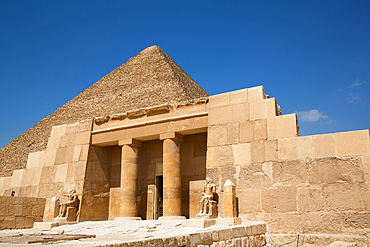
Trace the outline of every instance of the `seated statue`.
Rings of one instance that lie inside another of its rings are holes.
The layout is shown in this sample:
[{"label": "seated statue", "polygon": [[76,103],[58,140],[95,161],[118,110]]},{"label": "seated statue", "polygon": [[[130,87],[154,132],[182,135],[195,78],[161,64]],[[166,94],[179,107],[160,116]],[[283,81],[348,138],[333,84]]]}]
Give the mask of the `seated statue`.
[{"label": "seated statue", "polygon": [[71,189],[69,190],[68,191],[68,201],[64,203],[61,204],[59,208],[59,215],[56,217],[66,217],[67,208],[70,207],[75,207],[77,212],[79,205],[79,201],[78,196],[75,189]]},{"label": "seated statue", "polygon": [[216,187],[209,177],[206,178],[206,183],[203,185],[202,198],[199,203],[200,212],[196,215],[200,216],[203,215],[207,215],[211,217],[217,217],[217,204],[215,200],[214,199],[214,195],[216,191]]}]

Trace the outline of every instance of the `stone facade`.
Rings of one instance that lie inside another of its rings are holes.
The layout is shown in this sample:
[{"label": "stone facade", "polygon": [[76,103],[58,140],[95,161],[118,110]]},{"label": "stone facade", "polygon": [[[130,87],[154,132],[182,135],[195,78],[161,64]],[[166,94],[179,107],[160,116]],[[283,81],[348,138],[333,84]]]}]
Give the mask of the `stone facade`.
[{"label": "stone facade", "polygon": [[45,203],[45,198],[18,197],[6,196],[0,196],[0,230],[7,229],[13,229],[32,228],[35,221],[36,222],[41,222],[43,219]]},{"label": "stone facade", "polygon": [[0,177],[0,195],[9,195],[13,190],[17,196],[40,197],[47,199],[44,221],[50,221],[55,215],[55,197],[62,197],[68,189],[75,188],[81,200],[78,221],[115,219],[119,217],[149,219],[186,217],[191,219],[196,217],[206,177],[210,178],[217,188],[214,199],[217,203],[218,218],[238,217],[244,221],[267,221],[271,233],[341,233],[350,235],[370,230],[370,150],[369,131],[365,130],[310,136],[299,136],[296,114],[282,115],[276,99],[267,97],[262,86],[227,93],[180,102],[154,105],[124,112],[119,111],[92,119],[53,127],[46,150],[29,154],[26,170],[14,170],[12,177]]}]

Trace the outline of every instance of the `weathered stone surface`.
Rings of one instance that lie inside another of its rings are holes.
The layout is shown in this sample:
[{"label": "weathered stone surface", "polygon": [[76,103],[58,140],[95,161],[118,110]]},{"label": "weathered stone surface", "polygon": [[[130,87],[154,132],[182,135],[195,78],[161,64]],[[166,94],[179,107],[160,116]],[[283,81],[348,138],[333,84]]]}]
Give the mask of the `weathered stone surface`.
[{"label": "weathered stone surface", "polygon": [[262,190],[262,210],[273,213],[276,212],[290,212],[297,211],[297,205],[296,198],[297,190],[295,186],[281,186],[277,188],[263,189]]}]

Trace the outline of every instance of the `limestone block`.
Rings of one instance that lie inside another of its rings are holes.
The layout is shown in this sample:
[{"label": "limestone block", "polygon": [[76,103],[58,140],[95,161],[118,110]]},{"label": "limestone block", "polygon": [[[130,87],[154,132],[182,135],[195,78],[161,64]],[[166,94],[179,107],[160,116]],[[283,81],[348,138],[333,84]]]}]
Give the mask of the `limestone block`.
[{"label": "limestone block", "polygon": [[35,222],[33,226],[33,230],[45,231],[49,231],[51,228],[59,226],[59,222]]},{"label": "limestone block", "polygon": [[268,140],[264,142],[265,145],[264,150],[265,148],[264,153],[265,155],[264,160],[265,162],[272,161],[277,161],[278,159],[278,144],[277,140]]},{"label": "limestone block", "polygon": [[60,143],[61,136],[53,136],[48,139],[47,149],[57,149],[59,147]]},{"label": "limestone block", "polygon": [[31,184],[32,176],[33,169],[24,169],[23,175],[21,183],[21,186],[29,186]]},{"label": "limestone block", "polygon": [[302,213],[300,216],[300,221],[302,225],[302,230],[303,230],[307,233],[337,233],[335,234],[341,233],[343,225],[342,222],[341,215],[340,213],[326,212],[312,212],[308,213]]},{"label": "limestone block", "polygon": [[14,227],[17,229],[24,229],[25,227],[25,217],[23,216],[16,216],[15,219],[16,226]]},{"label": "limestone block", "polygon": [[[41,155],[41,158],[40,158],[42,166],[51,166],[55,164],[56,154],[57,156],[57,150],[59,149],[47,149],[43,155]],[[44,159],[42,162],[43,157]]]},{"label": "limestone block", "polygon": [[365,176],[365,179],[367,183],[370,183],[370,155],[363,155],[361,156],[362,162],[362,164]]},{"label": "limestone block", "polygon": [[68,134],[70,135],[65,135],[60,137],[60,140],[59,147],[61,147],[74,146],[75,142],[76,134]]},{"label": "limestone block", "polygon": [[32,169],[31,179],[29,185],[32,186],[39,185],[42,171],[42,167],[36,167]]},{"label": "limestone block", "polygon": [[237,217],[237,212],[236,195],[236,191],[235,186],[232,182],[231,180],[227,180],[224,185],[223,190],[224,188],[223,201],[223,212],[224,218],[232,218]]},{"label": "limestone block", "polygon": [[265,145],[263,141],[257,141],[259,142],[255,142],[251,143],[251,163],[261,163],[265,161]]},{"label": "limestone block", "polygon": [[295,234],[295,233],[300,231],[300,215],[295,213],[272,213],[270,217],[270,220],[268,226],[269,226],[269,230],[276,233],[290,233]]},{"label": "limestone block", "polygon": [[253,213],[262,211],[261,210],[261,191],[258,189],[245,189],[241,190],[237,190],[237,196],[239,199],[239,214]]},{"label": "limestone block", "polygon": [[56,197],[48,197],[47,199],[46,197],[44,212],[43,217],[43,221],[52,221],[59,213],[59,199]]},{"label": "limestone block", "polygon": [[80,156],[79,161],[86,161],[88,160],[88,156],[90,145],[86,144],[88,145],[82,145],[81,153]]},{"label": "limestone block", "polygon": [[73,161],[74,150],[74,146],[67,146],[65,154],[64,163],[69,163]]},{"label": "limestone block", "polygon": [[67,147],[62,147],[64,148],[58,148],[56,151],[55,162],[53,163],[57,165],[60,164],[67,163],[66,161]]},{"label": "limestone block", "polygon": [[343,223],[344,227],[349,228],[358,229],[358,228],[362,229],[366,228],[370,228],[370,213],[368,212],[347,212],[342,214],[343,219]]},{"label": "limestone block", "polygon": [[271,171],[265,169],[266,164],[256,163],[258,164],[253,164],[241,166],[240,169],[238,180],[238,188],[245,188],[254,189],[269,188],[271,185]]},{"label": "limestone block", "polygon": [[39,204],[33,205],[32,208],[32,216],[37,217],[37,216],[42,217],[43,217],[44,213],[45,206],[46,200],[47,199],[43,199],[44,203],[39,202]]},{"label": "limestone block", "polygon": [[342,158],[330,157],[325,158],[319,158],[312,160],[307,161],[307,167],[309,178],[309,182],[312,184],[320,184],[325,183],[330,184],[347,182],[352,183],[356,182],[361,183],[365,182],[365,175],[361,165],[361,161],[359,158],[347,157]]},{"label": "limestone block", "polygon": [[42,169],[40,181],[40,184],[49,184],[54,183],[55,179],[56,167],[54,166],[44,166]]},{"label": "limestone block", "polygon": [[27,164],[26,168],[33,168],[39,166],[39,163],[41,155],[44,152],[42,151],[38,152],[29,153],[28,158]]},{"label": "limestone block", "polygon": [[88,144],[90,143],[91,133],[90,131],[83,131],[85,132],[80,132],[76,133],[75,145],[79,145]]},{"label": "limestone block", "polygon": [[223,107],[226,106],[230,105],[230,93],[222,93],[224,94],[213,95],[209,97],[209,101],[207,105],[208,110],[215,108]]},{"label": "limestone block", "polygon": [[196,181],[189,181],[189,218],[195,218],[196,214],[198,214],[200,210],[199,205],[199,203],[202,198],[203,185],[205,184],[205,180],[198,180]]},{"label": "limestone block", "polygon": [[227,143],[230,144],[234,144],[239,143],[239,123],[230,123],[228,124],[227,125]]},{"label": "limestone block", "polygon": [[257,87],[248,88],[248,102],[257,101],[261,101],[261,100],[265,99],[265,95],[263,86],[255,86]]},{"label": "limestone block", "polygon": [[[145,130],[146,132],[141,131],[135,135],[130,136],[134,138],[138,137],[142,137],[153,136],[153,134],[159,134],[167,132],[178,132],[187,133],[191,134],[196,132],[196,130],[201,130],[201,129],[205,130],[208,126],[208,116],[204,116],[200,117],[196,117],[177,120],[171,121],[167,123],[160,124],[156,124],[151,126],[145,126]],[[137,128],[132,128],[134,129],[128,129],[127,132],[127,136],[129,136],[129,132]]]},{"label": "limestone block", "polygon": [[363,207],[362,200],[359,188],[356,184],[343,184],[337,183],[335,184],[324,184],[323,187],[322,192],[326,206],[328,211],[350,211],[348,210],[357,211],[363,211]]},{"label": "limestone block", "polygon": [[66,182],[67,180],[68,164],[60,164],[62,165],[58,165],[56,166],[55,181],[56,183],[61,182]]},{"label": "limestone block", "polygon": [[26,216],[25,219],[25,228],[32,228],[35,221],[35,218],[32,216]]},{"label": "limestone block", "polygon": [[223,146],[209,147],[207,151],[207,168],[210,167],[221,167],[225,166],[232,165],[234,164],[234,160],[232,146],[230,145],[225,145],[227,146]]},{"label": "limestone block", "polygon": [[262,140],[266,140],[267,138],[267,120],[265,119],[259,119],[254,121],[253,122],[253,140],[255,141]]},{"label": "limestone block", "polygon": [[82,146],[81,145],[78,145],[74,146],[73,156],[72,161],[74,162],[78,162],[80,157],[81,153]]},{"label": "limestone block", "polygon": [[235,161],[235,165],[244,165],[251,164],[251,143],[242,143],[238,144],[232,145],[232,149],[233,155]]},{"label": "limestone block", "polygon": [[278,162],[272,162],[272,171],[273,183],[281,185],[279,184],[289,185],[293,184],[296,185],[303,184],[307,184],[308,180],[309,180],[305,162],[298,160],[286,160],[288,161]]},{"label": "limestone block", "polygon": [[227,144],[228,138],[228,127],[225,125],[219,125],[215,126],[211,126],[208,128],[207,141],[207,145],[208,147],[217,146],[221,146]]},{"label": "limestone block", "polygon": [[11,184],[12,177],[3,177],[3,185],[2,189],[5,190],[10,188]]},{"label": "limestone block", "polygon": [[18,187],[21,186],[22,181],[24,172],[24,170],[14,170],[13,173],[10,185],[10,188]]},{"label": "limestone block", "polygon": [[270,117],[267,119],[268,131],[268,139],[279,139],[284,138],[295,137],[299,136],[298,127],[297,117],[296,114],[286,114],[288,115],[283,115],[274,117]]},{"label": "limestone block", "polygon": [[230,100],[230,104],[233,105],[241,104],[249,102],[248,101],[248,89],[243,89],[239,90],[233,91],[229,93]]},{"label": "limestone block", "polygon": [[262,189],[261,193],[262,193],[261,199],[262,201],[262,211],[263,209],[266,213],[283,212],[288,212],[297,211],[297,200],[296,202],[297,188],[294,186],[279,186],[281,187],[266,189]]},{"label": "limestone block", "polygon": [[209,109],[208,114],[208,124],[209,126],[216,125],[225,124],[233,121],[232,115],[232,106],[224,106],[222,107]]},{"label": "limestone block", "polygon": [[322,195],[322,189],[320,188],[298,188],[297,190],[298,210],[298,211],[303,212],[313,212],[324,211],[324,201]]},{"label": "limestone block", "polygon": [[193,104],[195,105],[190,105],[178,107],[176,108],[172,108],[170,113],[168,113],[168,110],[163,110],[161,114],[153,115],[149,116],[148,114],[148,117],[150,117],[150,120],[167,118],[173,116],[180,116],[207,112],[206,108],[206,104]]},{"label": "limestone block", "polygon": [[249,103],[240,103],[242,104],[237,104],[232,106],[232,121],[235,122],[242,122],[247,121],[249,120],[250,112],[250,107]]},{"label": "limestone block", "polygon": [[[0,177],[0,191],[3,189],[4,177]],[[0,195],[1,197],[1,193]]]},{"label": "limestone block", "polygon": [[65,135],[66,131],[66,129],[67,125],[58,125],[60,126],[56,126],[52,127],[51,136],[52,137],[60,136]]},{"label": "limestone block", "polygon": [[245,226],[234,226],[232,227],[231,227],[233,238],[240,238],[246,236],[247,234]]},{"label": "limestone block", "polygon": [[254,123],[255,122],[251,121],[240,122],[240,142],[246,143],[254,141]]},{"label": "limestone block", "polygon": [[259,101],[253,101],[249,103],[250,105],[250,117],[249,115],[250,120],[261,119],[269,118],[272,117],[276,117],[276,109],[277,105],[276,100],[275,98],[269,98],[271,99],[267,99]]},{"label": "limestone block", "polygon": [[278,142],[278,160],[288,160],[299,159],[309,157],[313,157],[313,151],[312,136],[305,136],[303,137],[298,137],[279,139]]},{"label": "limestone block", "polygon": [[314,149],[313,153],[313,157],[328,157],[335,156],[335,145],[334,134],[327,134],[323,135],[316,135],[312,136],[313,144],[313,149]]},{"label": "limestone block", "polygon": [[77,132],[78,132],[79,127],[79,123],[77,122],[78,123],[69,124],[67,125],[66,130],[66,135],[73,134]]},{"label": "limestone block", "polygon": [[336,156],[360,155],[363,155],[370,154],[370,149],[369,130],[362,130],[358,131],[347,132],[335,133],[334,135],[335,139],[336,151]]},{"label": "limestone block", "polygon": [[193,246],[197,246],[201,244],[200,233],[190,233],[189,236],[190,245]]},{"label": "limestone block", "polygon": [[90,120],[86,120],[79,122],[79,124],[78,131],[81,132],[87,131],[91,131],[92,127],[92,122],[94,121]]},{"label": "limestone block", "polygon": [[155,192],[156,189],[154,184],[149,184],[148,187],[147,192],[147,196],[146,213],[146,220],[154,220],[155,218],[154,214],[155,214],[154,208]]},{"label": "limestone block", "polygon": [[218,230],[219,239],[220,241],[224,241],[232,239],[232,232],[231,228],[226,228]]}]

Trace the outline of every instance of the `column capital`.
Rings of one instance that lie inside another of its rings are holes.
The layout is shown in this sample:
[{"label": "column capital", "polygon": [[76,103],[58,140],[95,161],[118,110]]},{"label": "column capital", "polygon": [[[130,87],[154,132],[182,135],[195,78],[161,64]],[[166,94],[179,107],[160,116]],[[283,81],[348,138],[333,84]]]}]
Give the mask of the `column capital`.
[{"label": "column capital", "polygon": [[176,132],[170,132],[168,133],[160,134],[160,140],[170,139],[174,139],[182,141],[183,139],[183,135],[180,134]]},{"label": "column capital", "polygon": [[141,147],[141,141],[135,140],[137,139],[129,138],[127,139],[119,140],[118,143],[119,146],[127,145]]}]

